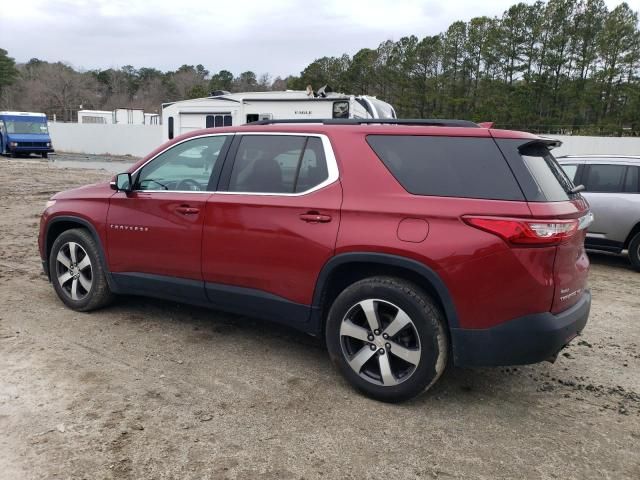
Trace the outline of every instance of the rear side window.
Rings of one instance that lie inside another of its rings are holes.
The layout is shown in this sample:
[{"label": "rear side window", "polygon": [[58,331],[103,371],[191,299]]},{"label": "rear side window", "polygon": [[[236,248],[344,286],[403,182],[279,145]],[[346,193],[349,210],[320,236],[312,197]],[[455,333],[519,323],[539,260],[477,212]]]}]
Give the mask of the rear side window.
[{"label": "rear side window", "polygon": [[594,192],[609,192],[614,193],[623,191],[623,183],[627,167],[624,165],[589,165],[586,169],[583,182],[587,191]]},{"label": "rear side window", "polygon": [[241,138],[235,158],[229,184],[229,191],[253,193],[283,193],[287,194],[304,192],[324,182],[328,177],[328,170],[321,139],[316,137],[277,135],[246,135]]},{"label": "rear side window", "polygon": [[625,187],[624,191],[631,193],[640,193],[640,167],[634,166],[629,166],[627,172],[625,180]]},{"label": "rear side window", "polygon": [[367,142],[400,184],[409,192],[416,195],[442,196],[506,200],[524,200],[523,195],[512,173],[492,138],[392,135],[367,135]]}]

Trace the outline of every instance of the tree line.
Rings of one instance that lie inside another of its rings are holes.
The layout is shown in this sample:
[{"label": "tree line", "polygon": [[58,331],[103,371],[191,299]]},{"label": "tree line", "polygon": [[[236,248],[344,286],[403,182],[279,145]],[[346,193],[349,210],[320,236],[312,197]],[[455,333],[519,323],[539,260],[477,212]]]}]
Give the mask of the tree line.
[{"label": "tree line", "polygon": [[637,13],[624,2],[609,11],[603,0],[550,0],[531,4],[517,3],[498,17],[476,17],[467,22],[455,21],[441,34],[419,38],[413,35],[383,42],[376,48],[364,48],[352,56],[325,57],[314,60],[299,75],[272,79],[268,73],[258,76],[250,70],[236,76],[225,69],[212,74],[202,65],[184,65],[175,71],[162,72],[154,68],[123,68],[80,72],[63,63],[49,63],[36,59],[14,66],[5,51],[0,51],[0,102],[7,108],[45,111],[70,121],[78,108],[107,109],[130,106],[156,112],[163,102],[206,96],[213,90],[248,91],[318,88],[326,84],[336,91],[377,96],[395,106],[398,116],[406,118],[462,118],[480,121],[494,121],[498,126],[534,131],[593,134],[640,134],[640,36]]}]

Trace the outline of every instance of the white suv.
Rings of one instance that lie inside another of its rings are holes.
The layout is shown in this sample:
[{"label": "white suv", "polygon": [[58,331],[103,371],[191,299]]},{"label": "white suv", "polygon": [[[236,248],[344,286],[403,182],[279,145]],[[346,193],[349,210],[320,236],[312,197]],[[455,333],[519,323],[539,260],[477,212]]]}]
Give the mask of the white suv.
[{"label": "white suv", "polygon": [[629,257],[634,268],[640,271],[640,156],[590,155],[564,156],[557,159],[574,184],[584,186],[583,196],[588,200],[595,218],[587,234],[585,245],[589,249],[620,253],[627,248]]}]

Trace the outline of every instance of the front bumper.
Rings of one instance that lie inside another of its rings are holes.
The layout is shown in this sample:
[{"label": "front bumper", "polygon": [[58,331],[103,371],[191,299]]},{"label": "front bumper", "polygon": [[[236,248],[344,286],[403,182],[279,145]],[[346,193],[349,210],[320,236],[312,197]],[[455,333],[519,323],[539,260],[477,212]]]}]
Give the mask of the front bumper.
[{"label": "front bumper", "polygon": [[591,293],[586,289],[580,300],[567,310],[555,315],[549,312],[525,316],[488,329],[469,329],[455,328],[451,329],[454,362],[455,366],[498,366],[531,364],[555,358],[559,351],[563,348],[584,329],[589,315],[591,303]]},{"label": "front bumper", "polygon": [[9,149],[10,152],[15,153],[52,153],[56,151],[53,148],[49,147],[15,147]]}]

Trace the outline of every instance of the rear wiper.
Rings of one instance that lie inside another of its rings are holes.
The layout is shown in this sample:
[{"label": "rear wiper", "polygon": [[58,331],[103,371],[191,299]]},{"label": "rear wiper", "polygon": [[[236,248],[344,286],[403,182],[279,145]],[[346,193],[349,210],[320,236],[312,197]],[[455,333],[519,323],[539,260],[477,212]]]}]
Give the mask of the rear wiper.
[{"label": "rear wiper", "polygon": [[570,190],[569,191],[570,194],[576,194],[580,192],[585,190],[585,186],[581,184],[581,185],[576,186],[574,187]]}]

